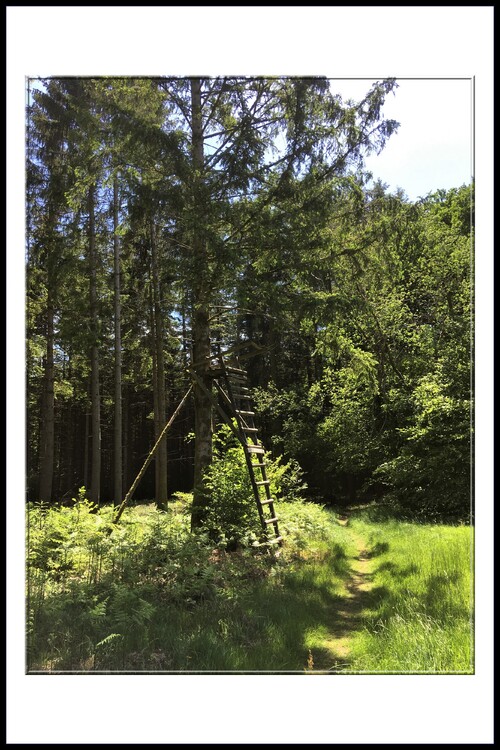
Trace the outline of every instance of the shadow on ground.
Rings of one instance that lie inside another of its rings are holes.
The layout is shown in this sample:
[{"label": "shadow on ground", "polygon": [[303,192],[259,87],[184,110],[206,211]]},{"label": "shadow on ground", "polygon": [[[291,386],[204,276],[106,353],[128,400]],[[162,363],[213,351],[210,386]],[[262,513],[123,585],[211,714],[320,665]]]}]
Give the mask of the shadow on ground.
[{"label": "shadow on ground", "polygon": [[[330,622],[330,630],[331,636],[327,647],[315,649],[313,654],[314,670],[323,671],[334,673],[349,670],[351,663],[348,644],[353,635],[366,625],[366,619],[369,614],[380,607],[384,602],[388,603],[391,594],[385,586],[380,586],[366,590],[357,588],[356,583],[351,581],[347,587],[350,592],[350,596],[339,601],[333,610]],[[373,579],[373,574],[357,574],[356,578],[361,577],[364,585],[368,585]]]}]

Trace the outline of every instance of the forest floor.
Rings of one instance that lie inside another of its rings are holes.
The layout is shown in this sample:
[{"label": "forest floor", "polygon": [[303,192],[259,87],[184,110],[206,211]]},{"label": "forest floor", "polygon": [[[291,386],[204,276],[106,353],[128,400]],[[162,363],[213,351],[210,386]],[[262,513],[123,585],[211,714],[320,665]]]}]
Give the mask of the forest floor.
[{"label": "forest floor", "polygon": [[339,602],[334,606],[330,635],[324,642],[324,647],[315,657],[311,655],[310,665],[315,672],[331,672],[344,671],[349,668],[351,649],[353,636],[363,628],[363,614],[370,609],[371,599],[371,591],[373,587],[373,563],[364,537],[349,527],[350,514],[346,513],[338,517],[337,523],[345,528],[347,536],[353,548],[353,552],[350,558],[350,570],[349,575],[345,582],[345,594]]},{"label": "forest floor", "polygon": [[359,506],[338,512],[310,503],[282,503],[278,508],[281,529],[286,541],[278,556],[242,547],[232,551],[212,547],[204,535],[192,535],[183,500],[164,514],[151,504],[128,508],[119,527],[112,524],[112,508],[103,507],[97,513],[88,501],[79,501],[70,507],[30,506],[28,573],[28,668],[30,672],[242,672],[328,674],[471,673],[473,669],[472,572],[472,529],[463,525],[427,524],[371,517],[372,509]]}]

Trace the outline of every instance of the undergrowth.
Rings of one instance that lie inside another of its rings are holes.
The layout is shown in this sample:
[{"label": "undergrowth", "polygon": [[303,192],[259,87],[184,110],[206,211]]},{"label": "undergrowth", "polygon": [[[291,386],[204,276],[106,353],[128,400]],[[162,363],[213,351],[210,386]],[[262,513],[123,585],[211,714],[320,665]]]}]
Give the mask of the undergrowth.
[{"label": "undergrowth", "polygon": [[371,514],[361,513],[351,521],[352,528],[367,539],[369,553],[372,559],[372,583],[371,610],[365,614],[365,627],[354,639],[350,669],[357,671],[380,672],[469,673],[473,672],[473,625],[471,528],[463,525],[419,524],[390,520],[374,522]]},{"label": "undergrowth", "polygon": [[[113,524],[113,508],[96,508],[85,496],[84,488],[70,506],[28,505],[27,577],[27,668],[29,672],[160,672],[310,672],[317,671],[371,673],[471,673],[472,668],[471,528],[464,526],[407,523],[392,519],[374,520],[372,510],[354,512],[347,527],[341,526],[334,512],[300,499],[275,502],[284,546],[279,550],[253,546],[257,535],[252,524],[235,526],[231,507],[218,515],[219,533],[214,541],[214,514],[203,531],[190,532],[191,494],[178,492],[165,513],[151,504],[126,507],[119,524]],[[347,597],[352,596],[352,559],[362,538],[369,555],[369,589],[363,592],[361,615],[352,626],[342,613]],[[221,475],[217,491],[222,492],[233,463],[241,460],[229,453],[230,461]],[[342,637],[350,643],[347,655],[339,658],[337,635],[343,627]]]},{"label": "undergrowth", "polygon": [[180,494],[167,512],[158,511],[152,504],[127,508],[117,526],[112,523],[112,508],[95,508],[82,493],[69,508],[30,504],[28,514],[28,671],[302,671],[307,663],[306,632],[319,620],[327,624],[325,601],[339,595],[347,568],[345,548],[332,514],[301,501],[279,504],[281,530],[286,542],[279,557],[262,548],[243,547],[230,552],[222,545],[214,545],[207,532],[190,533],[189,524],[190,495]]}]

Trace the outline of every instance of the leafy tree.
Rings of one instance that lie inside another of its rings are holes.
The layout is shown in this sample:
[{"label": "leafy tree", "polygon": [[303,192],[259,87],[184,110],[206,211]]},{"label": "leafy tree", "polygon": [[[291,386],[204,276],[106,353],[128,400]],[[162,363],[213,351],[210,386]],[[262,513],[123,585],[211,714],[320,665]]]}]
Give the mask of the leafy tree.
[{"label": "leafy tree", "polygon": [[[250,247],[250,262],[266,266],[264,273],[269,273],[270,253],[276,258],[284,248],[303,247],[307,228],[299,217],[317,217],[311,209],[324,195],[324,183],[334,175],[343,175],[348,168],[361,163],[363,153],[381,147],[394,128],[396,123],[380,120],[380,110],[385,94],[393,88],[394,82],[378,83],[359,105],[342,107],[338,98],[331,96],[326,79],[216,79],[210,82],[194,79],[190,81],[191,108],[186,100],[185,83],[165,83],[170,96],[190,126],[193,177],[191,183],[193,271],[191,287],[193,291],[192,304],[193,356],[199,384],[195,390],[195,491],[193,507],[193,527],[202,522],[206,501],[203,490],[203,475],[211,460],[211,426],[210,377],[207,371],[210,352],[210,305],[215,303],[214,289],[220,289],[229,269],[234,274],[226,280],[229,287],[236,282],[234,258],[247,259],[241,251]],[[265,233],[270,252],[264,261],[255,233]],[[286,145],[274,160],[267,155],[273,150],[280,135]],[[213,154],[204,153],[212,147]]]},{"label": "leafy tree", "polygon": [[[28,337],[31,344],[38,340],[44,351],[29,351],[30,355],[41,354],[43,359],[40,387],[41,399],[39,414],[40,433],[38,457],[39,465],[38,496],[47,501],[52,500],[55,457],[55,417],[56,383],[55,355],[57,322],[60,314],[61,294],[60,290],[71,256],[66,237],[65,217],[66,207],[65,194],[70,179],[67,152],[71,121],[66,110],[64,99],[56,84],[50,83],[46,92],[37,92],[29,110],[27,183],[29,208],[28,215]],[[37,367],[31,356],[28,361],[28,383],[33,385]],[[32,430],[37,431],[31,417],[36,411],[35,401],[30,399],[29,423]]]},{"label": "leafy tree", "polygon": [[397,455],[379,468],[379,475],[388,481],[399,504],[418,512],[468,518],[471,505],[470,461],[471,439],[471,416],[470,367],[472,351],[471,330],[471,229],[472,200],[471,189],[464,187],[428,197],[422,207],[422,242],[412,278],[410,305],[416,318],[414,341],[416,369],[413,374],[413,390],[409,400],[410,414],[398,429],[403,440]]},{"label": "leafy tree", "polygon": [[[239,341],[255,343],[260,353],[247,364],[266,444],[305,470],[310,495],[343,502],[387,496],[414,513],[465,515],[469,504],[471,309],[470,255],[473,218],[470,188],[440,191],[414,204],[400,191],[392,196],[381,182],[372,186],[362,164],[365,154],[381,149],[397,125],[381,116],[382,101],[396,87],[393,79],[376,83],[361,101],[341,101],[324,78],[105,78],[96,79],[50,79],[34,97],[28,113],[28,446],[30,494],[51,500],[89,485],[93,500],[121,499],[165,423],[169,409],[186,391],[189,365],[196,375],[194,406],[157,453],[154,476],[147,472],[141,492],[166,508],[168,491],[194,489],[192,529],[215,520],[214,481],[224,458],[213,452],[210,347],[216,337],[226,346]],[[194,458],[184,438],[194,428]]]}]

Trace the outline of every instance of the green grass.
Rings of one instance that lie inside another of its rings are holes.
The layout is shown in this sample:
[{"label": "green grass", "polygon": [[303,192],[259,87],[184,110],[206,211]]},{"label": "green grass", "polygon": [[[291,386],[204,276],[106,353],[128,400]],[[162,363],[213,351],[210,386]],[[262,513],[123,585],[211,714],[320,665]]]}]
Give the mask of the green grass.
[{"label": "green grass", "polygon": [[189,534],[189,498],[185,496],[166,513],[158,512],[152,505],[127,508],[118,527],[112,526],[110,508],[94,512],[89,503],[81,501],[70,508],[29,508],[28,671],[160,671],[302,671],[307,667],[309,634],[316,628],[328,629],[333,601],[343,594],[343,582],[348,570],[345,539],[333,516],[317,506],[300,503],[283,503],[278,508],[286,544],[278,557],[253,548],[228,552],[215,548],[203,534]]},{"label": "green grass", "polygon": [[[277,557],[262,549],[240,548],[232,552],[215,546],[204,533],[189,533],[189,495],[182,495],[166,514],[147,504],[127,508],[118,527],[112,524],[112,508],[95,509],[82,497],[70,507],[30,506],[28,518],[28,671],[172,671],[303,672],[318,669],[353,672],[472,672],[470,532],[470,528],[372,520],[367,513],[356,513],[347,528],[337,525],[335,513],[303,501],[276,504],[285,545]],[[363,593],[363,610],[353,625],[344,626],[343,636],[351,646],[348,658],[335,660],[335,634],[358,539],[370,550],[371,590]]]},{"label": "green grass", "polygon": [[374,522],[366,515],[361,514],[351,522],[351,528],[367,540],[372,562],[373,608],[365,615],[365,628],[354,637],[350,668],[354,671],[380,672],[473,673],[472,604],[472,567],[471,528],[462,526],[413,524],[396,521]]}]

